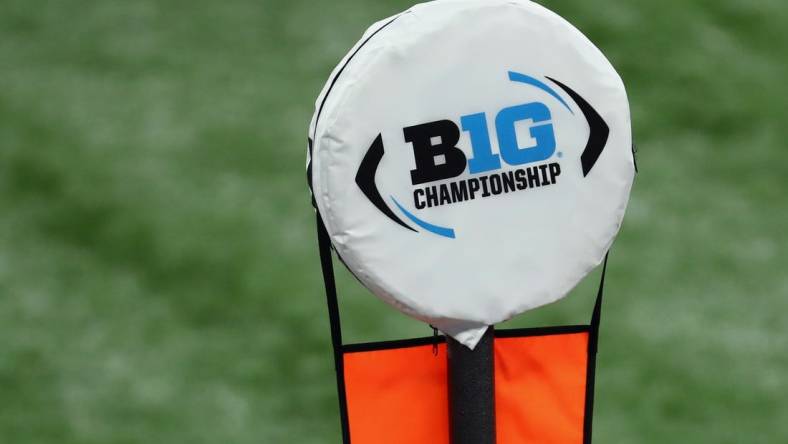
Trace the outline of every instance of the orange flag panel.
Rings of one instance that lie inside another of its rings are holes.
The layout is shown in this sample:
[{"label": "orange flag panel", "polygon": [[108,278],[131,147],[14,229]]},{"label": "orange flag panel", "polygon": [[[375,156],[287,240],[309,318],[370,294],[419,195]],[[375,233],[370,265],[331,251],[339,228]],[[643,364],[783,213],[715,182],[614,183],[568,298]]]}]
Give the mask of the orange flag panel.
[{"label": "orange flag panel", "polygon": [[[586,379],[588,364],[588,331],[517,337],[500,337],[495,339],[495,387],[497,444],[582,444],[585,415]],[[433,345],[419,345],[377,350],[344,352],[344,362],[348,421],[352,444],[449,444],[446,344],[439,344],[437,357],[433,352]]]}]

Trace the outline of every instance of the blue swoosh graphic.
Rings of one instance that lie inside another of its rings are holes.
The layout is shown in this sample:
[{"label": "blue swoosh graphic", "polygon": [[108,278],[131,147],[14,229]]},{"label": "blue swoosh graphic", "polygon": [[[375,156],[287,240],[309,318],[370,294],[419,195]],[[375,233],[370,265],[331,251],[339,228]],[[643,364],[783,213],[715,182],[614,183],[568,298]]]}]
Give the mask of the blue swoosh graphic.
[{"label": "blue swoosh graphic", "polygon": [[455,233],[452,228],[442,227],[434,225],[420,219],[411,213],[407,210],[392,196],[390,196],[392,200],[401,211],[410,219],[416,224],[424,229],[444,237],[451,238],[455,238]]},{"label": "blue swoosh graphic", "polygon": [[558,100],[562,104],[563,104],[570,113],[574,114],[573,112],[566,102],[552,89],[544,83],[532,77],[519,73],[513,71],[509,71],[508,74],[511,81],[523,83],[531,85],[543,90]]}]

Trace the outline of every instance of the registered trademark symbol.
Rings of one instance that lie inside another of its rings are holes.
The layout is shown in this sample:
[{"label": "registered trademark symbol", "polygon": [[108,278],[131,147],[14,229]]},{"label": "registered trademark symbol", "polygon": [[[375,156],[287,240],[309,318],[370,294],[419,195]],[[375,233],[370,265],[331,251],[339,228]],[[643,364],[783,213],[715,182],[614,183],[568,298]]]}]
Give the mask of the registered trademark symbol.
[{"label": "registered trademark symbol", "polygon": [[556,153],[556,154],[558,158],[562,158],[563,157],[563,153],[559,151],[559,152]]}]

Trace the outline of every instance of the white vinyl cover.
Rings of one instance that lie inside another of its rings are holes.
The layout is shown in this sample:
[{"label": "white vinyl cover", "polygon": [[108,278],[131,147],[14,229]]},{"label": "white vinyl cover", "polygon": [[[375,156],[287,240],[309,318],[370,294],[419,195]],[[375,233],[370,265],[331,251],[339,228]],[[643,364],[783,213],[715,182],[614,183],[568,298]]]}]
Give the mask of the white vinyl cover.
[{"label": "white vinyl cover", "polygon": [[316,111],[309,129],[308,169],[315,202],[335,249],[350,271],[374,294],[406,314],[429,323],[473,349],[487,327],[563,297],[602,260],[621,226],[634,175],[630,115],[624,84],[604,55],[576,28],[544,7],[526,0],[439,0],[419,5],[371,26],[334,70],[316,102]]}]

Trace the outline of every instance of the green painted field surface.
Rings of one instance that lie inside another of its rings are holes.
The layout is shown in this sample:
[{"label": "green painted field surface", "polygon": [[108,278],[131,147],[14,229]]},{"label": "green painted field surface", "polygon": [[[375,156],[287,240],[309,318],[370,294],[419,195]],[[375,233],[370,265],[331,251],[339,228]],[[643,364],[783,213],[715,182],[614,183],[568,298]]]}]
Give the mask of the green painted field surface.
[{"label": "green painted field surface", "polygon": [[[0,4],[0,443],[70,444],[153,443],[338,443],[339,427],[327,322],[310,205],[303,173],[306,130],[318,92],[336,62],[372,22],[410,6],[407,1],[204,1],[77,1],[3,0]],[[564,0],[544,3],[573,22],[605,51],[629,87],[640,169],[627,218],[612,255],[599,361],[594,437],[598,443],[788,443],[788,205],[787,85],[788,5],[785,1],[686,0],[598,2]],[[339,270],[346,335],[351,342],[429,335],[428,328],[395,312],[371,296],[343,270]],[[593,277],[565,301],[516,319],[516,326],[586,322],[595,284]]]}]

